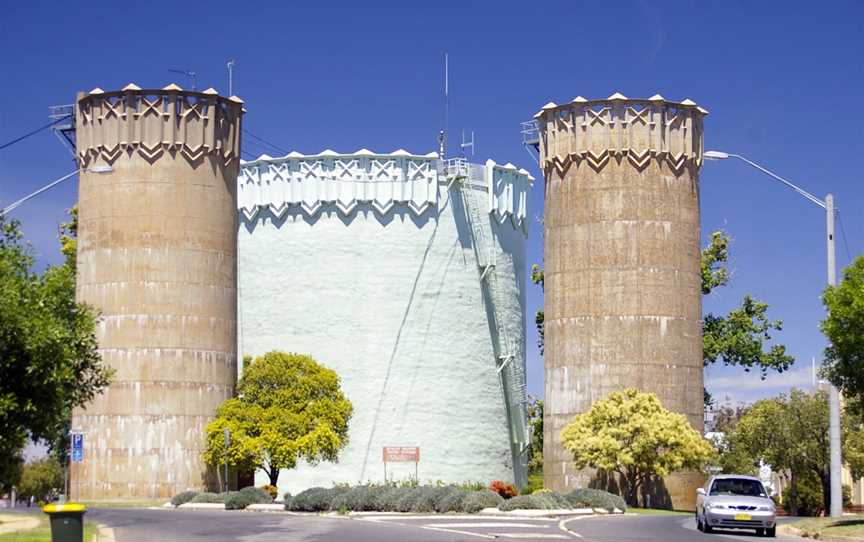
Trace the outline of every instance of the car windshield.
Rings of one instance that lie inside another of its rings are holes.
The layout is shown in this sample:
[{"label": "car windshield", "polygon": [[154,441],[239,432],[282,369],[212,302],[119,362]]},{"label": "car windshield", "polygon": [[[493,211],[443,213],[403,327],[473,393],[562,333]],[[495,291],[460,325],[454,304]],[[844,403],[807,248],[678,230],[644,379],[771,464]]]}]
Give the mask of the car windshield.
[{"label": "car windshield", "polygon": [[756,480],[744,479],[737,479],[731,478],[729,479],[719,479],[714,481],[710,491],[710,495],[737,495],[742,496],[765,497],[766,495],[762,483]]}]

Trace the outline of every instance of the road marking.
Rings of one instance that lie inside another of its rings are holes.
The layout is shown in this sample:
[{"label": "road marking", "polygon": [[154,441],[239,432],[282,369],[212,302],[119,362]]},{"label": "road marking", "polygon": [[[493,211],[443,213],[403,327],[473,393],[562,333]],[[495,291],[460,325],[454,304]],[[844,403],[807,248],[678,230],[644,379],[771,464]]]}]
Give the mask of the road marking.
[{"label": "road marking", "polygon": [[360,514],[349,514],[349,517],[356,519],[369,520],[373,521],[378,520],[384,521],[397,520],[469,520],[504,521],[504,522],[525,521],[558,522],[558,518],[524,516],[496,515],[444,515],[440,514],[434,515],[414,515],[406,514],[402,515],[372,514],[358,513]]},{"label": "road marking", "polygon": [[558,525],[559,529],[560,529],[577,538],[581,539],[585,538],[581,534],[568,528],[566,525],[567,522],[572,521],[580,518],[570,518],[568,519],[563,519],[559,521]]},{"label": "road marking", "polygon": [[569,537],[563,534],[535,533],[489,533],[494,537],[498,537],[523,539],[568,539]]},{"label": "road marking", "polygon": [[491,527],[496,528],[548,528],[548,525],[537,525],[525,523],[511,523],[495,522],[451,523],[443,522],[445,523],[430,524],[426,524],[427,527],[441,527],[464,528],[487,528]]},{"label": "road marking", "polygon": [[[452,533],[483,538],[492,539],[496,538],[496,536],[487,534],[476,533],[454,529],[450,529],[437,527],[423,526],[419,526],[419,528],[428,530],[444,532]],[[407,525],[406,523],[401,525]]]}]

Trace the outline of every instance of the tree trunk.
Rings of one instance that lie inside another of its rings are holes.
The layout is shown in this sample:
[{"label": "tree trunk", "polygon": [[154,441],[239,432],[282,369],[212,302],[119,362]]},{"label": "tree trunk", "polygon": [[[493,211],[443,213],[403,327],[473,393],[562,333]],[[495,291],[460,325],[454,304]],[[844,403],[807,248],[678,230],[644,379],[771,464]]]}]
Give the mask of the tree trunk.
[{"label": "tree trunk", "polygon": [[278,468],[271,468],[267,472],[269,479],[269,484],[275,487],[276,486],[280,471]]},{"label": "tree trunk", "polygon": [[823,494],[823,502],[824,512],[826,516],[830,515],[831,505],[831,492],[830,475],[820,471],[819,474],[819,478],[821,483]]},{"label": "tree trunk", "polygon": [[797,484],[795,471],[793,470],[790,475],[790,487],[788,503],[788,511],[790,515],[794,516],[798,516],[798,505]]},{"label": "tree trunk", "polygon": [[638,497],[639,479],[637,474],[633,473],[628,473],[626,474],[622,473],[622,477],[625,487],[624,496],[628,506],[639,507]]}]

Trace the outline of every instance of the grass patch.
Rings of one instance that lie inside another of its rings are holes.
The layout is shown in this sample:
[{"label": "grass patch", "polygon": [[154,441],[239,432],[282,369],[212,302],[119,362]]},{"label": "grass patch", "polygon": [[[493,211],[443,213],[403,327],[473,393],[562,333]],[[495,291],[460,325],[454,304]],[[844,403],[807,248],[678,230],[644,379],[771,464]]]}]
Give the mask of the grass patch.
[{"label": "grass patch", "polygon": [[691,512],[662,509],[642,508],[628,507],[627,512],[642,515],[690,515],[693,513]]},{"label": "grass patch", "polygon": [[851,537],[864,537],[864,515],[856,515],[852,516],[844,516],[840,518],[810,518],[790,523],[791,526],[801,530],[803,534],[813,538],[816,535],[835,535]]},{"label": "grass patch", "polygon": [[[32,529],[3,534],[1,539],[5,542],[50,542],[51,538],[50,527],[47,516],[27,516],[34,517],[39,520],[39,525]],[[84,527],[84,541],[88,542],[95,540],[97,532],[96,525],[85,520]],[[0,523],[4,523],[2,514],[0,516]]]}]

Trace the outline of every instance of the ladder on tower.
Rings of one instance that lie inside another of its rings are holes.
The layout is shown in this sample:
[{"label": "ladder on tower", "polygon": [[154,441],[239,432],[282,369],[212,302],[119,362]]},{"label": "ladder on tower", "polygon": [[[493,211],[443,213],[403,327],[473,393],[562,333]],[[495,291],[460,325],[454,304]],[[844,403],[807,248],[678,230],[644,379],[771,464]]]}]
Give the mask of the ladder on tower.
[{"label": "ladder on tower", "polygon": [[502,314],[504,300],[496,269],[496,252],[493,240],[487,238],[484,225],[489,223],[489,219],[484,219],[480,206],[469,188],[470,178],[470,166],[465,158],[453,158],[445,161],[444,168],[446,177],[449,183],[458,187],[469,224],[483,298],[493,327],[493,349],[496,360],[496,371],[503,389],[511,442],[515,454],[521,455],[525,453],[529,444],[528,439],[527,423],[524,417],[525,378],[517,378],[516,353],[508,330]]}]

